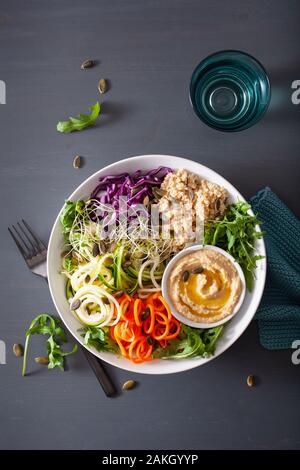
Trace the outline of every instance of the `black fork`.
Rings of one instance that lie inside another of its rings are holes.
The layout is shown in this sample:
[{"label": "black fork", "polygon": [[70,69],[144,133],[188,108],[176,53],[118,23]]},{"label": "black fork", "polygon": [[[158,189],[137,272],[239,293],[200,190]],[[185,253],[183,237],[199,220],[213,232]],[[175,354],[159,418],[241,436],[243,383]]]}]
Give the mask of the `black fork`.
[{"label": "black fork", "polygon": [[[28,267],[33,273],[42,277],[47,281],[47,247],[35,233],[26,221],[22,219],[21,222],[18,222],[7,229],[15,242],[18,249],[25,261]],[[81,346],[84,354],[89,364],[97,378],[105,393],[109,398],[116,394],[115,386],[104,368],[102,362],[85,348]]]}]

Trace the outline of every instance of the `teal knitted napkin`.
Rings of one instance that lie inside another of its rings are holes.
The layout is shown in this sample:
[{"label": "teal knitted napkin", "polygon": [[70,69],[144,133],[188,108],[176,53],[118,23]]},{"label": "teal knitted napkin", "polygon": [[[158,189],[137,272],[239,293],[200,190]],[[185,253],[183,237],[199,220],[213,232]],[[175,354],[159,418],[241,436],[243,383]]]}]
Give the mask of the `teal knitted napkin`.
[{"label": "teal knitted napkin", "polygon": [[258,192],[250,201],[254,211],[263,222],[262,228],[266,233],[264,237],[267,251],[267,277],[266,286],[260,306],[255,317],[258,321],[260,341],[263,346],[268,349],[282,349],[291,348],[292,342],[300,337],[300,222],[295,216],[269,187]]}]

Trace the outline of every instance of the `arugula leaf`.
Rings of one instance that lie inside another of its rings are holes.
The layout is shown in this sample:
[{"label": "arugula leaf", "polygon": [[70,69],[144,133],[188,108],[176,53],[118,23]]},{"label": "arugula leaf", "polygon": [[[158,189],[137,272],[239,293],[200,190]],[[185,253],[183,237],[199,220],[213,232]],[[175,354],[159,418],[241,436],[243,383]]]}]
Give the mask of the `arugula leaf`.
[{"label": "arugula leaf", "polygon": [[66,271],[71,272],[74,270],[74,266],[73,259],[71,256],[67,256],[63,258],[63,267]]},{"label": "arugula leaf", "polygon": [[256,262],[264,257],[254,254],[255,248],[254,249],[255,241],[263,236],[262,232],[257,231],[256,226],[261,224],[256,215],[252,216],[248,212],[251,207],[248,203],[241,201],[229,206],[222,220],[209,221],[205,226],[204,237],[204,244],[208,244],[217,246],[227,251],[233,256],[243,269],[248,290],[251,291],[253,287],[253,283],[255,275]]},{"label": "arugula leaf", "polygon": [[59,121],[57,125],[57,131],[64,133],[69,133],[75,131],[79,131],[85,128],[94,124],[100,113],[101,106],[98,100],[95,104],[90,107],[91,111],[90,115],[79,114],[76,118],[71,117],[66,121]]},{"label": "arugula leaf", "polygon": [[47,353],[49,361],[48,369],[53,369],[54,367],[58,367],[64,371],[64,357],[72,354],[77,351],[77,347],[76,343],[71,351],[62,351],[59,343],[58,342],[59,340],[65,343],[68,341],[64,330],[61,326],[60,320],[45,313],[39,315],[33,319],[28,330],[26,332],[26,339],[24,351],[23,366],[22,375],[26,376],[27,357],[30,335],[37,334],[49,335],[47,342]]},{"label": "arugula leaf", "polygon": [[208,329],[200,329],[192,328],[181,323],[181,329],[179,339],[171,340],[165,348],[159,347],[154,351],[153,356],[154,358],[167,359],[180,359],[196,357],[208,357],[214,353],[216,341],[220,336],[223,330],[223,326],[216,327]]},{"label": "arugula leaf", "polygon": [[214,354],[216,343],[219,338],[220,337],[223,330],[223,325],[219,325],[221,326],[214,327],[203,331],[203,336],[202,336],[205,347],[205,353],[209,355]]},{"label": "arugula leaf", "polygon": [[103,329],[92,326],[87,326],[80,329],[81,335],[84,339],[84,343],[89,347],[93,347],[99,352],[111,352],[115,354],[119,354],[120,352],[118,345],[110,338],[108,329]]},{"label": "arugula leaf", "polygon": [[[64,235],[67,240],[68,236],[72,228],[75,217],[79,214],[82,215],[83,213],[83,209],[85,205],[85,203],[83,200],[79,200],[75,202],[70,201],[66,201],[65,205],[60,216],[60,220],[62,227],[62,232]],[[65,268],[69,270],[67,267]]]}]

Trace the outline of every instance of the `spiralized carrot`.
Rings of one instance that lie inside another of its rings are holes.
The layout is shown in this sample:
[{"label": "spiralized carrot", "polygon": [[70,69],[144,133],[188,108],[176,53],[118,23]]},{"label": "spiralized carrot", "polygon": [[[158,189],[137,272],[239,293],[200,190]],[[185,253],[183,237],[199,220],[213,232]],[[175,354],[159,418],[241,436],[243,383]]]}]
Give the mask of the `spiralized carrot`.
[{"label": "spiralized carrot", "polygon": [[137,364],[147,361],[153,360],[153,351],[156,343],[165,348],[170,340],[175,339],[180,334],[180,322],[174,318],[167,303],[160,292],[156,292],[145,298],[141,298],[137,295],[131,296],[124,294],[117,299],[120,305],[121,314],[118,323],[110,328],[110,335],[113,341],[117,343],[120,349],[121,355]]}]

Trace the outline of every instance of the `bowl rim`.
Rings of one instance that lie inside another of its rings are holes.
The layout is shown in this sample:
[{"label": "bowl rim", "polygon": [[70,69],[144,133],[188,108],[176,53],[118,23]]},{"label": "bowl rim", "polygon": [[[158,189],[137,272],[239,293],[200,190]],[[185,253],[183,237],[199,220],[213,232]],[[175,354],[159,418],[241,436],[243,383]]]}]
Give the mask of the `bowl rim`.
[{"label": "bowl rim", "polygon": [[[166,299],[168,304],[173,308],[172,313],[180,322],[192,327],[197,328],[206,329],[216,327],[225,324],[237,314],[243,303],[246,292],[246,286],[245,277],[242,269],[238,262],[227,252],[219,247],[211,245],[195,244],[185,248],[175,255],[169,262],[163,274],[162,281],[162,296]],[[191,252],[200,250],[205,249],[219,253],[228,259],[235,268],[241,280],[242,288],[238,301],[235,306],[233,312],[229,315],[222,319],[212,323],[202,323],[187,319],[176,310],[173,303],[170,298],[168,291],[168,282],[171,269],[177,261]]]},{"label": "bowl rim", "polygon": [[[52,283],[52,271],[50,265],[50,255],[54,237],[57,226],[60,222],[60,216],[65,204],[63,204],[56,217],[53,224],[49,239],[47,258],[47,270],[48,284],[53,303],[63,323],[73,337],[77,341],[86,349],[97,357],[105,362],[121,369],[136,373],[151,375],[166,375],[190,370],[208,363],[220,356],[234,344],[246,330],[254,316],[261,300],[265,285],[267,261],[265,245],[263,237],[260,240],[260,253],[265,257],[260,260],[261,276],[261,280],[255,301],[253,299],[251,304],[252,314],[245,322],[243,326],[235,336],[228,341],[221,351],[217,351],[214,355],[207,358],[195,358],[187,363],[186,359],[179,362],[182,365],[175,370],[171,368],[162,370],[156,368],[145,370],[140,370],[133,364],[127,361],[126,365],[115,363],[115,360],[111,359],[109,353],[100,353],[93,349],[86,346],[80,337],[76,337],[74,333],[67,323],[57,304]],[[244,201],[246,200],[237,189],[224,177],[212,169],[198,162],[191,159],[172,155],[160,154],[145,154],[134,156],[119,160],[103,167],[92,174],[83,181],[80,185],[75,188],[66,200],[73,200],[75,193],[79,192],[91,181],[102,173],[116,170],[121,163],[134,162],[141,162],[150,158],[157,161],[157,165],[163,165],[163,159],[181,161],[183,169],[185,162],[187,165],[193,163],[197,168],[194,173],[200,174],[201,170],[209,172],[213,177],[215,176],[233,192],[239,200]],[[257,230],[261,231],[260,226]]]}]

